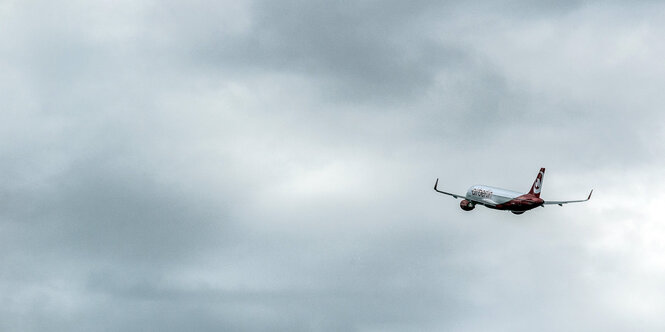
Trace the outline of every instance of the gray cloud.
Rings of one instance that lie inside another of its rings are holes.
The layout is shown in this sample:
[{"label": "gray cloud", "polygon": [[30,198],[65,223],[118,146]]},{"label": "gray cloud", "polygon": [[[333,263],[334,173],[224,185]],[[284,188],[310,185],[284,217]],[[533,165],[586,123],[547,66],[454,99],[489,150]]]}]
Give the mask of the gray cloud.
[{"label": "gray cloud", "polygon": [[[663,144],[660,89],[662,60],[660,4],[646,2],[627,7],[619,3],[571,2],[537,6],[518,2],[464,4],[423,1],[408,3],[364,1],[351,4],[319,2],[190,2],[48,3],[38,2],[0,4],[0,58],[2,182],[0,189],[0,301],[0,330],[318,330],[459,331],[662,330],[664,264],[659,209]],[[589,204],[540,209],[521,216],[482,209],[462,212],[453,198],[437,196],[430,189],[436,176],[449,190],[460,192],[475,182],[526,191],[540,166],[548,166],[544,194],[548,199],[582,198],[592,186],[596,195]]]}]

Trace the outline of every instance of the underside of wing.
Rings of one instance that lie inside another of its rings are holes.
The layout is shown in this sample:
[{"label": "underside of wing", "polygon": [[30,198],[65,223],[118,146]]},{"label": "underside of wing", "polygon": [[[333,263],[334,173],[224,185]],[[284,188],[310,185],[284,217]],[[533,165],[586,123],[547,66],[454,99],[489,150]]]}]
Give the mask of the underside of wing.
[{"label": "underside of wing", "polygon": [[447,192],[439,190],[438,189],[438,177],[435,183],[434,190],[440,193],[445,194],[451,196],[455,198],[463,198],[463,199],[467,196],[465,195],[461,195]]},{"label": "underside of wing", "polygon": [[560,206],[561,206],[564,204],[580,202],[584,202],[589,200],[590,199],[593,192],[593,190],[592,189],[587,199],[579,200],[560,201],[544,201],[543,204],[546,205],[556,204]]},{"label": "underside of wing", "polygon": [[487,206],[487,205],[492,206],[496,206],[500,204],[490,199],[486,198],[485,198],[481,200],[481,203]]}]

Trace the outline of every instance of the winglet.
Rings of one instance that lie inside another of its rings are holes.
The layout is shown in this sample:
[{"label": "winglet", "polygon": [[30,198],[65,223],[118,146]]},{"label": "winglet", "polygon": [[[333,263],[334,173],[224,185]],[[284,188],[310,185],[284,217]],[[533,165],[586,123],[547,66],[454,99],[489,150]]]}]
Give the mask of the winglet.
[{"label": "winglet", "polygon": [[590,199],[593,192],[593,189],[592,189],[587,199],[588,201]]},{"label": "winglet", "polygon": [[444,191],[438,190],[438,177],[437,179],[434,186],[434,190],[440,193],[444,194],[449,195],[455,198],[464,197],[463,195],[459,195],[451,193],[446,192]]}]

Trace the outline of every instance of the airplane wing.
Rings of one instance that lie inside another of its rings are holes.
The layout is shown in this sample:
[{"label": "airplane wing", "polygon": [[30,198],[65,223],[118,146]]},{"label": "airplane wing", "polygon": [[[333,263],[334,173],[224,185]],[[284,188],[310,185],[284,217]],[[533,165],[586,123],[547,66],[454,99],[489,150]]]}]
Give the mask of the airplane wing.
[{"label": "airplane wing", "polygon": [[445,192],[437,189],[438,183],[438,177],[435,183],[434,190],[440,193],[444,194],[449,195],[455,198],[465,198],[466,196],[467,195],[462,195],[451,193]]},{"label": "airplane wing", "polygon": [[592,189],[587,199],[580,200],[562,201],[544,201],[543,203],[544,205],[551,204],[556,204],[560,206],[564,205],[563,204],[579,202],[584,202],[589,200],[590,199],[593,192],[593,190]]},{"label": "airplane wing", "polygon": [[484,198],[483,200],[482,198],[482,203],[487,206],[487,205],[491,206],[495,206],[499,204],[498,203],[490,199],[486,198]]}]

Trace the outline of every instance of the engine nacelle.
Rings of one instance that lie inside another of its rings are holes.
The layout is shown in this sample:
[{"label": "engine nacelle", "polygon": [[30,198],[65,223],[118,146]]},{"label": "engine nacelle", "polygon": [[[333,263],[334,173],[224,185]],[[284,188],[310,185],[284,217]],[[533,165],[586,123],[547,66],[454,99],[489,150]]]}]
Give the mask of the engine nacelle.
[{"label": "engine nacelle", "polygon": [[465,211],[470,211],[474,209],[475,208],[475,204],[465,199],[460,202],[460,207]]}]

